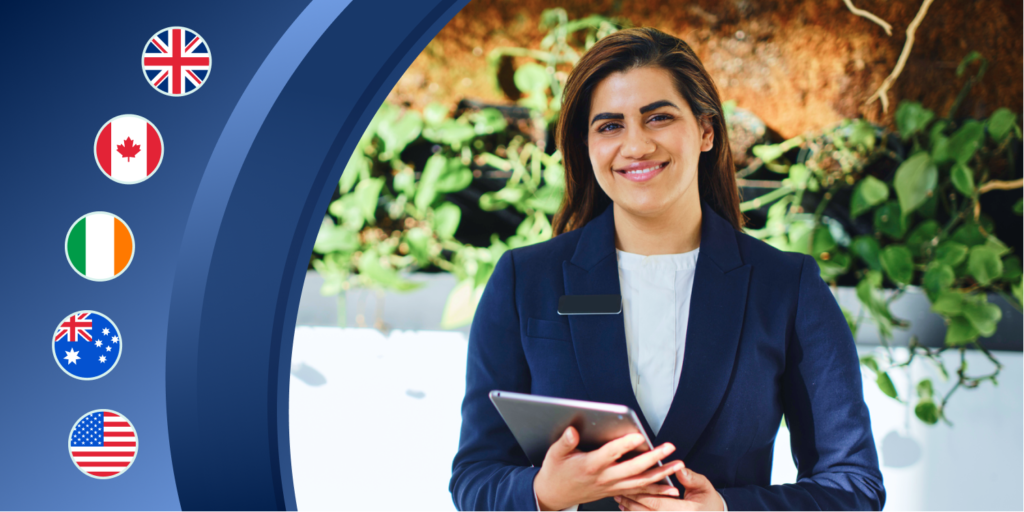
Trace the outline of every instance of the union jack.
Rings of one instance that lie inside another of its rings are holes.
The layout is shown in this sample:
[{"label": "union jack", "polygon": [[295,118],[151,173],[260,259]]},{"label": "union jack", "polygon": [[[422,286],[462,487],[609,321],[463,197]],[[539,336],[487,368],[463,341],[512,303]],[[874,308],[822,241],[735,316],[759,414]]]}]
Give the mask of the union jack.
[{"label": "union jack", "polygon": [[89,331],[92,329],[92,319],[87,319],[90,314],[89,312],[81,312],[67,316],[64,321],[60,323],[57,333],[55,334],[54,341],[58,341],[65,336],[69,336],[69,341],[76,342],[79,335],[86,341],[93,341]]},{"label": "union jack", "polygon": [[185,27],[169,27],[153,35],[146,43],[142,57],[142,67],[147,80],[154,89],[168,96],[183,96],[193,93],[207,81],[210,72],[212,58],[208,44],[199,34]]}]

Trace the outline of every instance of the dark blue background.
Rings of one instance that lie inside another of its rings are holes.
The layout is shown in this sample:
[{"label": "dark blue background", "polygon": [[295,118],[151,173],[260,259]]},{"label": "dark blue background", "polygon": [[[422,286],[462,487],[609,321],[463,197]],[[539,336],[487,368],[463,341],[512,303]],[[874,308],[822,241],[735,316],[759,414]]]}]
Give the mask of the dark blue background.
[{"label": "dark blue background", "polygon": [[[376,109],[415,56],[468,0],[431,0],[400,2],[289,2],[201,2],[84,4],[22,3],[5,10],[4,47],[8,49],[3,94],[3,184],[0,193],[3,245],[0,256],[4,332],[0,437],[0,509],[60,509],[295,508],[287,441],[287,373],[301,281],[320,220],[345,160]],[[68,313],[87,308],[110,315],[131,345],[113,372],[96,381],[78,381],[64,374],[53,361],[50,343],[54,327]],[[155,92],[144,80],[139,61],[146,39],[159,29],[177,25],[195,30],[207,40],[214,58],[209,82],[192,95],[175,99]],[[143,116],[159,127],[167,147],[164,162],[153,178],[134,186],[115,183],[100,173],[91,154],[95,133],[106,120],[126,112]],[[129,472],[107,482],[87,478],[74,467],[67,450],[68,433],[81,414],[104,407],[126,415],[139,431],[139,455]],[[130,224],[138,247],[131,267],[114,281],[92,282],[78,276],[64,258],[64,236],[74,219],[96,209],[114,213]]]}]

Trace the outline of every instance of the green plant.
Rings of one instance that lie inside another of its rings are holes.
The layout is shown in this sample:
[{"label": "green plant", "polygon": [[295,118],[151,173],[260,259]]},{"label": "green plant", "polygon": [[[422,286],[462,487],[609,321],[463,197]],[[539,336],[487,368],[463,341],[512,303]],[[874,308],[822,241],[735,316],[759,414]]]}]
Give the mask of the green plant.
[{"label": "green plant", "polygon": [[[813,255],[819,264],[823,280],[854,279],[858,299],[878,327],[886,353],[884,365],[871,355],[862,359],[863,365],[876,374],[877,385],[885,394],[900,400],[886,371],[908,366],[917,355],[933,362],[943,378],[950,376],[939,355],[948,349],[961,352],[954,386],[938,401],[929,378],[917,384],[916,416],[926,423],[949,422],[944,413],[949,398],[960,387],[972,388],[987,380],[995,383],[1002,365],[978,339],[993,336],[1002,312],[988,301],[988,293],[1000,294],[1020,311],[1022,282],[1021,259],[996,235],[991,217],[981,212],[980,196],[990,190],[1021,188],[1021,180],[1006,180],[1016,171],[1011,145],[1022,138],[1016,115],[1006,108],[997,109],[988,119],[956,121],[954,115],[970,87],[980,79],[987,62],[973,51],[956,70],[959,77],[973,60],[981,60],[979,73],[967,83],[944,119],[916,102],[901,101],[895,116],[898,132],[892,135],[905,150],[906,159],[885,146],[891,134],[862,120],[845,121],[835,128],[815,137],[798,137],[780,144],[757,146],[753,151],[771,171],[786,175],[778,188],[740,206],[745,211],[769,204],[766,227],[746,231],[779,248]],[[894,316],[888,306],[911,286],[921,287],[931,303],[931,310],[943,317],[948,326],[943,348],[925,348],[912,335],[908,360],[897,362],[888,343],[893,328],[908,328],[909,323]],[[864,216],[870,221],[870,232],[850,237],[839,220],[822,215],[830,201],[844,192],[849,193],[849,222]],[[981,350],[996,367],[989,375],[967,375],[965,351],[969,346]],[[802,211],[804,191],[822,192],[814,214]],[[873,165],[884,159],[898,164],[891,176],[873,174],[866,169],[886,169],[886,165]],[[800,147],[798,162],[790,162],[785,155]],[[896,291],[887,297],[882,286],[887,282]],[[855,334],[859,319],[847,318]],[[1020,198],[1013,208],[1021,216]]]}]

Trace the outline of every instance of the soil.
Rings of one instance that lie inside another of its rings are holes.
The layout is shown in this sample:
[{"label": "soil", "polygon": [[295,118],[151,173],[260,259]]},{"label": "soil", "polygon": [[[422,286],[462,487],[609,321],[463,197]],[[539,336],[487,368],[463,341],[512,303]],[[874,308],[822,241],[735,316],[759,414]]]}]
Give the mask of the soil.
[{"label": "soil", "polygon": [[487,68],[486,55],[499,46],[537,48],[545,32],[538,28],[539,14],[548,7],[564,7],[572,20],[595,14],[623,18],[634,26],[652,26],[682,38],[693,48],[717,83],[723,100],[732,99],[761,118],[771,130],[786,138],[828,127],[845,118],[860,117],[892,128],[895,109],[901,99],[917,101],[944,117],[967,79],[979,69],[975,62],[961,78],[955,75],[957,64],[971,51],[977,51],[990,61],[986,74],[963,103],[956,117],[986,117],[1001,106],[1020,114],[1022,107],[1022,5],[1013,0],[989,1],[934,1],[915,35],[915,43],[904,70],[889,91],[889,109],[884,113],[880,101],[864,105],[894,68],[906,39],[906,28],[919,9],[921,1],[853,0],[857,7],[871,12],[893,25],[891,38],[879,25],[851,13],[841,0],[691,0],[473,0],[444,28],[413,63],[388,98],[420,109],[432,100],[453,107],[465,97],[490,103],[512,103],[512,98],[497,85],[493,71]]}]

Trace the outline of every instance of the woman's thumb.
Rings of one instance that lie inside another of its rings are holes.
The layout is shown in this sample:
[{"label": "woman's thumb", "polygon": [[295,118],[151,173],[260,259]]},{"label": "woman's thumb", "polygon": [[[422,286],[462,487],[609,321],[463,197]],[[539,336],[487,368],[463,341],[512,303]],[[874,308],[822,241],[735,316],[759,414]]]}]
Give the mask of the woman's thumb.
[{"label": "woman's thumb", "polygon": [[576,447],[579,441],[578,434],[573,426],[568,426],[559,441],[563,448],[564,452],[568,453]]}]

